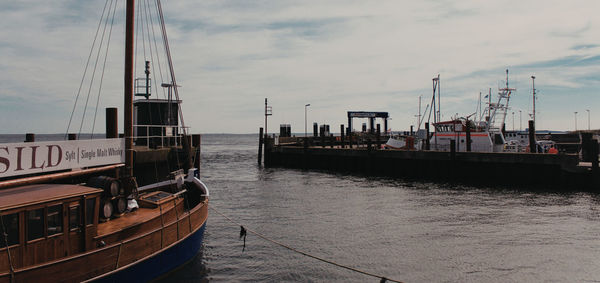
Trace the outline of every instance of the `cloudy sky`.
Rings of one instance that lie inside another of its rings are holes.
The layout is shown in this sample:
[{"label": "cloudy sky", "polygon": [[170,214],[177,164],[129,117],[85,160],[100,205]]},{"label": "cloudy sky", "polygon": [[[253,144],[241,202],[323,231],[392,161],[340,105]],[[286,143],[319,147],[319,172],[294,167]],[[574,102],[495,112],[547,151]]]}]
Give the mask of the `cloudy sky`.
[{"label": "cloudy sky", "polygon": [[[517,130],[521,119],[524,129],[531,109],[531,76],[535,75],[539,98],[536,104],[538,129],[574,130],[576,115],[579,129],[587,129],[587,114],[590,109],[591,128],[600,128],[600,24],[599,1],[454,1],[436,0],[414,1],[385,0],[269,1],[224,0],[216,1],[179,0],[163,2],[166,24],[186,122],[194,133],[255,133],[263,125],[264,98],[268,98],[273,110],[268,131],[277,131],[279,123],[291,124],[294,132],[304,132],[304,105],[309,103],[308,122],[329,123],[336,131],[346,120],[346,111],[388,111],[391,117],[390,126],[393,130],[404,130],[416,123],[419,94],[423,97],[423,109],[431,98],[432,78],[441,74],[442,117],[472,114],[476,110],[479,93],[496,92],[505,79],[505,70],[510,69],[510,85],[515,88],[506,124],[512,130],[512,111]],[[60,133],[66,130],[105,0],[81,1],[70,0],[42,1],[27,0],[0,2],[0,133]],[[124,1],[119,0],[100,99],[95,132],[104,132],[104,107],[117,107],[122,111]],[[90,132],[98,91],[92,88],[82,132]],[[80,129],[81,112],[78,108],[69,131],[76,132]],[[78,104],[84,105],[88,89],[84,85]],[[98,70],[95,78],[96,84],[101,78]]]}]

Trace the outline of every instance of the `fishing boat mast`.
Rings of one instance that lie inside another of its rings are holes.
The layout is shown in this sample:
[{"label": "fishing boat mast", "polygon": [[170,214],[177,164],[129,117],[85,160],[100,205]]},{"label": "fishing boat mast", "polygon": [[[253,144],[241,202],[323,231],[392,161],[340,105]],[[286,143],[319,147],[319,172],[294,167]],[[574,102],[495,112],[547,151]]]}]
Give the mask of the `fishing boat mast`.
[{"label": "fishing boat mast", "polygon": [[125,149],[125,160],[124,177],[133,177],[133,95],[134,49],[134,0],[127,0],[126,5],[126,28],[125,48],[124,81],[124,127]]},{"label": "fishing boat mast", "polygon": [[506,117],[510,99],[511,93],[517,89],[509,87],[508,74],[509,72],[507,68],[506,73],[506,86],[499,89],[497,103],[491,103],[491,93],[490,91],[489,109],[488,113],[489,117],[486,129],[488,131],[496,133],[500,133],[505,122]]}]

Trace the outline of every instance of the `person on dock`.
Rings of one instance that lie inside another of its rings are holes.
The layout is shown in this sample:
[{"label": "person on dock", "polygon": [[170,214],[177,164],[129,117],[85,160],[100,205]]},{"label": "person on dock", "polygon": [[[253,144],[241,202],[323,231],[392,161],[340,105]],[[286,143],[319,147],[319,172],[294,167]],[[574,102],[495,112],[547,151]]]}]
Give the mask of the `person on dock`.
[{"label": "person on dock", "polygon": [[548,154],[558,154],[558,150],[552,145],[548,151]]}]

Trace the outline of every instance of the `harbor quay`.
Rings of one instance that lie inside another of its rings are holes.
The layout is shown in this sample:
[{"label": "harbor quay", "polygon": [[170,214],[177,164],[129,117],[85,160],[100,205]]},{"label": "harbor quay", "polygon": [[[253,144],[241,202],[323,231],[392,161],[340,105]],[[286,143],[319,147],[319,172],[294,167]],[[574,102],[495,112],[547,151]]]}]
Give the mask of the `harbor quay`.
[{"label": "harbor quay", "polygon": [[422,150],[394,150],[384,149],[376,143],[375,139],[362,139],[361,142],[355,141],[352,147],[341,142],[341,137],[331,137],[327,140],[320,138],[279,138],[271,136],[263,138],[264,148],[264,166],[329,171],[363,175],[462,183],[476,185],[507,186],[535,190],[570,191],[599,191],[598,154],[593,151],[582,162],[579,154],[566,153],[554,154],[515,152],[469,152]]}]

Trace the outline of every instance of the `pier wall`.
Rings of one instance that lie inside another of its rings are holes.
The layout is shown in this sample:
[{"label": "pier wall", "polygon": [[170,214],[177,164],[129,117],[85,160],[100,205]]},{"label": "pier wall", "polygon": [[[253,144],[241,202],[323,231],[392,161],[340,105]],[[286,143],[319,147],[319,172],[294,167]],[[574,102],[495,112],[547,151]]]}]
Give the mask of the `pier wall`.
[{"label": "pier wall", "polygon": [[336,148],[318,148],[314,147],[306,148],[299,146],[270,146],[265,151],[265,166],[323,170],[362,174],[370,176],[378,176],[397,177],[413,179],[424,179],[492,185],[508,185],[540,189],[577,190],[590,190],[597,191],[598,185],[591,173],[591,169],[578,166],[578,156],[567,154],[552,155],[548,154],[512,153],[445,152],[435,151],[379,150]]}]

